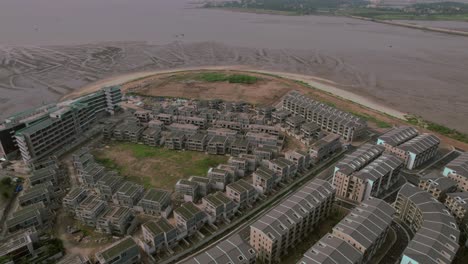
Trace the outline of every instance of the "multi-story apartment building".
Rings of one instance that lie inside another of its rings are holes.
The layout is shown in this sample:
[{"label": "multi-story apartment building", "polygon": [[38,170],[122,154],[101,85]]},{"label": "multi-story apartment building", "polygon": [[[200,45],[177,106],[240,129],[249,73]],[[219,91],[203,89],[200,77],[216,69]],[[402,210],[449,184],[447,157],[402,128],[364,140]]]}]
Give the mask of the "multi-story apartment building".
[{"label": "multi-story apartment building", "polygon": [[445,205],[450,211],[457,221],[461,230],[466,233],[468,233],[468,192],[458,192],[454,193],[448,193],[445,201]]},{"label": "multi-story apartment building", "polygon": [[186,142],[186,146],[185,147],[187,150],[196,151],[202,152],[205,151],[208,140],[208,136],[206,133],[202,133],[200,132],[189,136]]},{"label": "multi-story apartment building", "polygon": [[105,212],[108,207],[108,204],[95,195],[90,195],[84,199],[80,204],[76,210],[75,214],[75,218],[80,221],[84,224],[91,227],[95,227],[97,223],[99,217]]},{"label": "multi-story apartment building", "polygon": [[47,182],[42,184],[36,185],[24,191],[19,195],[18,200],[20,205],[24,207],[32,204],[39,203],[43,203],[47,207],[53,207],[55,204],[55,196],[52,183]]},{"label": "multi-story apartment building", "polygon": [[153,215],[161,215],[167,217],[172,210],[170,194],[168,191],[151,188],[151,189],[147,190],[142,199],[138,202],[138,206],[140,210],[146,214]]},{"label": "multi-story apartment building", "polygon": [[367,127],[366,122],[361,118],[335,108],[326,104],[314,100],[295,91],[291,91],[282,98],[282,108],[289,111],[294,115],[304,117],[308,123],[309,122],[315,123],[321,126],[322,130],[342,136],[344,140],[351,141],[361,136],[365,131]]},{"label": "multi-story apartment building", "polygon": [[318,140],[325,136],[323,131],[322,131],[320,126],[318,124],[310,122],[306,122],[306,123],[301,124],[300,129],[300,133],[299,133],[303,142],[307,144],[312,142],[313,141]]},{"label": "multi-story apartment building", "polygon": [[57,164],[54,164],[49,166],[32,171],[31,176],[30,174],[29,179],[31,186],[44,183],[49,182],[56,186],[62,181],[65,175],[65,171],[58,166]]},{"label": "multi-story apartment building", "polygon": [[151,120],[152,112],[148,110],[138,110],[134,112],[134,116],[142,123],[147,123]]},{"label": "multi-story apartment building", "polygon": [[144,130],[144,127],[140,126],[139,123],[132,119],[128,120],[127,120],[123,123],[116,126],[113,131],[113,136],[116,140],[133,142],[134,143],[138,143],[139,140]]},{"label": "multi-story apartment building", "polygon": [[82,171],[81,169],[77,176],[79,182],[88,187],[92,188],[96,187],[96,185],[100,178],[105,174],[105,170],[104,166],[100,165],[93,161],[86,164]]},{"label": "multi-story apartment building", "polygon": [[250,146],[254,148],[257,147],[267,146],[279,148],[283,145],[283,139],[282,139],[277,135],[273,135],[265,133],[264,133],[247,132],[245,136],[247,141],[248,141]]},{"label": "multi-story apartment building", "polygon": [[164,125],[169,125],[173,122],[173,118],[174,118],[172,114],[164,113],[160,113],[155,116],[156,120],[158,120],[164,123]]},{"label": "multi-story apartment building", "polygon": [[125,181],[120,187],[114,195],[113,198],[113,202],[122,206],[130,207],[130,208],[136,205],[144,195],[144,187],[136,183],[131,182],[129,181]]},{"label": "multi-story apartment building", "polygon": [[289,179],[293,178],[297,173],[297,166],[294,162],[289,160],[282,157],[280,157],[273,160],[271,160],[267,161],[268,167],[270,170],[274,171],[277,176],[279,181],[286,181]]},{"label": "multi-story apartment building", "polygon": [[97,181],[96,188],[95,188],[97,193],[99,194],[101,198],[107,201],[111,201],[113,196],[117,191],[119,189],[123,182],[123,177],[119,176],[116,172],[106,172],[104,176]]},{"label": "multi-story apartment building", "polygon": [[207,214],[208,222],[213,223],[225,220],[228,220],[232,218],[237,210],[238,206],[234,201],[230,199],[223,193],[218,191],[212,194],[210,194],[202,198],[202,206],[205,213]]},{"label": "multi-story apartment building", "polygon": [[257,252],[257,258],[264,263],[279,262],[282,255],[286,253],[289,248],[294,246],[303,237],[311,232],[318,222],[328,216],[331,210],[335,195],[335,191],[332,185],[326,181],[316,179],[307,183],[280,204],[275,206],[263,216],[250,226],[250,244]]},{"label": "multi-story apartment building", "polygon": [[312,144],[309,150],[309,155],[310,153],[312,163],[316,164],[317,163],[327,158],[332,156],[333,154],[342,149],[342,145],[340,141],[340,135],[330,134]]},{"label": "multi-story apartment building", "polygon": [[89,194],[89,190],[83,187],[77,187],[72,189],[68,192],[68,193],[62,200],[62,202],[63,206],[67,213],[74,216],[77,209],[81,203]]},{"label": "multi-story apartment building", "polygon": [[337,190],[337,196],[347,199],[359,202],[366,200],[370,197],[378,197],[392,186],[398,180],[400,171],[403,166],[403,161],[396,157],[390,154],[384,154],[382,155],[360,170],[349,175],[341,174],[343,173],[337,173],[335,179],[334,184]]},{"label": "multi-story apartment building", "polygon": [[384,150],[384,146],[378,146],[366,143],[357,149],[357,150],[352,153],[348,155],[338,163],[335,167],[333,175],[333,182],[337,189],[341,189],[341,186],[337,182],[336,178],[340,179],[345,178],[355,172],[363,168],[377,158],[382,154]]},{"label": "multi-story apartment building", "polygon": [[260,167],[255,171],[254,171],[252,175],[253,181],[253,185],[259,193],[266,194],[270,193],[273,189],[277,183],[276,178],[276,173],[272,170],[269,169],[265,167]]},{"label": "multi-story apartment building", "polygon": [[200,187],[198,183],[193,181],[190,181],[185,179],[181,179],[176,183],[175,188],[175,192],[182,197],[185,202],[197,202],[201,195],[200,194]]},{"label": "multi-story apartment building", "polygon": [[274,146],[263,146],[261,147],[256,147],[252,152],[257,158],[259,160],[269,160],[273,159],[278,155],[279,149],[278,147]]},{"label": "multi-story apartment building", "polygon": [[439,138],[431,134],[424,133],[396,147],[400,149],[405,153],[403,157],[407,169],[416,169],[427,161],[431,159],[437,155],[438,149],[440,142]]},{"label": "multi-story apartment building", "polygon": [[176,227],[170,224],[165,218],[160,218],[162,219],[148,221],[141,226],[142,230],[144,245],[144,249],[148,254],[152,254],[155,252],[161,252],[159,251],[170,249],[177,245],[178,241],[178,235]]},{"label": "multi-story apartment building", "polygon": [[172,132],[167,136],[165,138],[165,147],[172,150],[180,150],[184,149],[185,146],[186,136],[183,132]]},{"label": "multi-story apartment building", "polygon": [[433,172],[423,176],[419,178],[419,188],[428,192],[435,198],[444,203],[447,193],[455,192],[457,189],[457,183],[453,180],[449,178],[443,176],[438,172]]},{"label": "multi-story apartment building", "polygon": [[280,130],[278,127],[274,126],[265,125],[255,124],[250,124],[246,130],[251,132],[258,133],[264,133],[277,136],[280,135]]},{"label": "multi-story apartment building", "polygon": [[191,176],[189,179],[189,181],[199,184],[197,185],[199,186],[198,191],[201,197],[203,197],[210,193],[211,193],[212,185],[211,181],[206,177],[195,176]]},{"label": "multi-story apartment building", "polygon": [[249,150],[249,142],[247,139],[243,138],[235,138],[237,139],[233,140],[230,146],[230,155],[233,157],[238,157],[243,154],[248,154]]},{"label": "multi-story apartment building", "polygon": [[342,220],[334,227],[332,232],[334,236],[345,241],[360,251],[362,255],[362,263],[368,263],[380,247],[384,243],[395,213],[395,209],[381,199],[371,198],[366,200],[354,209]]},{"label": "multi-story apartment building", "polygon": [[206,128],[208,122],[207,122],[206,118],[195,116],[188,116],[178,115],[175,121],[178,123],[183,124],[187,124],[194,125],[202,129]]},{"label": "multi-story apartment building", "polygon": [[256,201],[258,197],[258,193],[254,186],[250,184],[246,181],[242,179],[238,180],[238,181],[231,183],[226,186],[226,191],[227,197],[228,197],[238,204],[240,208],[244,208],[243,207],[252,205]]},{"label": "multi-story apartment building", "polygon": [[286,119],[285,124],[288,129],[293,132],[298,133],[300,132],[301,125],[305,123],[306,121],[306,119],[305,118],[301,116],[295,115],[296,116],[291,116]]},{"label": "multi-story apartment building", "polygon": [[208,171],[207,175],[209,180],[214,184],[212,186],[214,190],[219,190],[223,191],[225,189],[226,185],[232,182],[233,178],[229,171],[221,169],[215,168],[210,168]]},{"label": "multi-story apartment building", "polygon": [[406,223],[415,234],[403,253],[400,264],[421,263],[427,264],[452,263],[459,248],[459,231],[456,223],[456,219],[452,216],[445,206],[427,192],[406,182],[400,190],[393,206],[399,219]]},{"label": "multi-story apartment building", "polygon": [[227,263],[236,264],[252,264],[256,263],[256,251],[246,242],[237,234],[236,234],[219,243],[215,246],[209,249],[182,263],[183,264],[197,264],[201,263],[206,264]]},{"label": "multi-story apartment building", "polygon": [[[236,167],[239,172],[240,175],[243,176],[250,172],[251,172],[256,169],[250,170],[251,168],[249,165],[249,160],[243,157],[235,157],[231,156],[228,161],[228,164]],[[247,155],[245,154],[242,154],[239,156],[243,155]]]},{"label": "multi-story apartment building", "polygon": [[228,142],[229,144],[228,138],[225,136],[213,136],[209,141],[207,147],[207,151],[209,154],[218,155],[223,155],[227,154],[228,146]]},{"label": "multi-story apartment building", "polygon": [[116,242],[102,250],[98,251],[95,255],[96,259],[99,264],[136,264],[141,263],[141,258],[138,245],[135,242],[132,237],[129,236]]},{"label": "multi-story apartment building", "polygon": [[400,145],[412,139],[419,135],[419,133],[417,129],[413,127],[409,126],[400,126],[393,129],[378,137],[376,144],[384,146],[386,151],[390,153],[398,154],[399,150],[396,148]]},{"label": "multi-story apartment building", "polygon": [[13,130],[9,131],[10,135],[14,134],[15,140],[6,137],[5,142],[16,141],[17,145],[12,147],[19,150],[24,161],[29,164],[42,159],[50,155],[56,155],[63,148],[70,144],[80,136],[84,132],[90,129],[100,113],[105,112],[113,114],[118,105],[121,100],[121,92],[119,87],[108,87],[92,94],[46,107],[42,107],[36,111],[31,111],[27,116],[20,114],[21,118],[8,119],[9,123],[13,122],[18,124]]},{"label": "multi-story apartment building", "polygon": [[363,263],[363,256],[362,252],[344,240],[330,233],[324,236],[307,251],[297,264],[321,264],[319,263],[359,264]]},{"label": "multi-story apartment building", "polygon": [[30,227],[34,227],[37,229],[43,229],[49,227],[54,217],[53,213],[41,203],[37,203],[22,208],[13,213],[10,218],[7,219],[6,223],[6,227],[9,232],[14,232],[21,229],[25,229]]},{"label": "multi-story apartment building", "polygon": [[464,152],[464,153],[460,155],[460,156],[448,163],[445,167],[443,171],[443,175],[457,182],[458,188],[463,191],[468,192],[468,152]]},{"label": "multi-story apartment building", "polygon": [[5,263],[20,263],[22,259],[28,258],[32,258],[36,257],[38,252],[36,252],[35,243],[39,242],[39,238],[38,233],[35,228],[32,227],[25,230],[19,231],[12,234],[8,236],[4,237],[0,240],[0,259],[4,260]]},{"label": "multi-story apartment building", "polygon": [[272,112],[271,117],[272,115],[272,122],[275,124],[279,124],[284,123],[289,116],[291,116],[291,112],[283,109],[281,110],[279,110]]},{"label": "multi-story apartment building", "polygon": [[195,125],[189,124],[184,124],[174,123],[168,126],[167,127],[168,130],[174,133],[174,132],[179,133],[183,133],[186,135],[191,135],[195,134],[199,131],[199,127]]},{"label": "multi-story apartment building", "polygon": [[310,167],[311,163],[311,158],[309,154],[303,151],[299,150],[292,150],[285,152],[285,157],[286,159],[294,162],[299,171],[304,171],[308,169]]},{"label": "multi-story apartment building", "polygon": [[186,202],[179,207],[174,210],[174,217],[176,220],[176,225],[182,234],[186,234],[187,236],[191,236],[196,232],[206,223],[207,219],[207,215],[201,210],[197,207],[191,202]]},{"label": "multi-story apartment building", "polygon": [[154,147],[159,146],[161,141],[161,128],[155,127],[147,127],[142,133],[141,138],[142,142],[146,145]]},{"label": "multi-story apartment building", "polygon": [[135,216],[131,210],[131,209],[125,207],[115,206],[110,206],[98,219],[96,225],[96,230],[103,233],[115,235],[125,235]]}]

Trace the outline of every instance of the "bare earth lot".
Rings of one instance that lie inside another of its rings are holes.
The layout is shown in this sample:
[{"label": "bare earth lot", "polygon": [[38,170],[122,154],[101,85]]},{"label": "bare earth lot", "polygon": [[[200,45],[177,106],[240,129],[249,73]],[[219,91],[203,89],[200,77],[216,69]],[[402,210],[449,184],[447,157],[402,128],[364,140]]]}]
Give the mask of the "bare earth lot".
[{"label": "bare earth lot", "polygon": [[184,151],[177,151],[161,148],[151,147],[139,144],[115,142],[102,149],[98,149],[93,153],[98,161],[108,168],[118,171],[121,175],[126,177],[130,180],[143,184],[146,188],[153,187],[169,190],[173,189],[175,184],[179,179],[186,178],[193,175],[201,176],[205,176],[209,168],[217,166],[218,164],[226,162],[228,158],[227,156],[209,155],[200,152]]}]

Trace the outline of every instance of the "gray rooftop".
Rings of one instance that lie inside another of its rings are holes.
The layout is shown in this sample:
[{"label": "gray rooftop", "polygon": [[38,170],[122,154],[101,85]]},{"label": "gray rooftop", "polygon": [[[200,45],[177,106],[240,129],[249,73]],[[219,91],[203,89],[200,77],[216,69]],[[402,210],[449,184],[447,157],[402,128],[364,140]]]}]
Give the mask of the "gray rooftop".
[{"label": "gray rooftop", "polygon": [[343,240],[329,233],[323,237],[306,252],[303,257],[297,264],[350,264],[360,263],[364,255],[357,249]]},{"label": "gray rooftop", "polygon": [[465,177],[468,178],[468,152],[464,152],[464,153],[446,165],[446,169],[447,168],[456,172],[457,174]]},{"label": "gray rooftop", "polygon": [[341,172],[347,175],[359,170],[368,164],[379,156],[384,151],[384,147],[382,146],[366,143],[355,151],[347,156],[339,162],[336,166]]},{"label": "gray rooftop", "polygon": [[414,153],[417,154],[421,153],[434,146],[438,145],[440,142],[439,138],[432,134],[424,133],[402,144],[399,148],[400,148],[408,152]]},{"label": "gray rooftop", "polygon": [[419,131],[415,128],[410,126],[399,126],[401,127],[394,128],[381,136],[377,139],[384,141],[387,145],[388,144],[392,146],[397,146],[417,136]]}]

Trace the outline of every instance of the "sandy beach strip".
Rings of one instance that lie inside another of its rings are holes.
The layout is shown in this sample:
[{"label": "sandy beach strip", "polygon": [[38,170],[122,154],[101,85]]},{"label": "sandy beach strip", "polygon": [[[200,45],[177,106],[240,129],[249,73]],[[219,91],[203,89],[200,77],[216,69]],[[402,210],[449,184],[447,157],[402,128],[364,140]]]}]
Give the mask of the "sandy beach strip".
[{"label": "sandy beach strip", "polygon": [[118,85],[154,75],[199,70],[230,70],[241,71],[264,74],[275,75],[280,77],[303,82],[315,88],[361,105],[400,119],[405,119],[405,113],[399,111],[383,105],[363,96],[338,88],[339,84],[332,81],[317,77],[308,75],[289,73],[284,72],[260,70],[246,66],[207,66],[203,67],[182,68],[168,70],[137,72],[112,77],[104,79],[78,89],[61,98],[61,100],[65,100],[70,99],[99,90],[102,87]]}]

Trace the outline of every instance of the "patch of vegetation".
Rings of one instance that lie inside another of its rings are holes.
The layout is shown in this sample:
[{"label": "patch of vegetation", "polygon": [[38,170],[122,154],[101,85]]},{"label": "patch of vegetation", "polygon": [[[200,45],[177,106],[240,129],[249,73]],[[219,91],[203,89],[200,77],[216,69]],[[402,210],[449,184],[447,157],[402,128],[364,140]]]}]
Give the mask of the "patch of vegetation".
[{"label": "patch of vegetation", "polygon": [[455,20],[468,21],[468,4],[453,2],[442,2],[440,3],[429,3],[415,4],[401,9],[389,8],[373,8],[359,7],[350,9],[340,10],[338,14],[359,16],[373,19],[384,20]]},{"label": "patch of vegetation", "polygon": [[228,74],[217,72],[208,72],[206,73],[201,73],[196,75],[195,78],[206,82],[224,82],[235,83],[248,84],[252,84],[256,83],[259,79],[258,77],[242,74]]},{"label": "patch of vegetation", "polygon": [[14,190],[14,185],[11,178],[9,177],[4,177],[0,182],[0,191],[1,195],[0,199],[9,199]]},{"label": "patch of vegetation", "polygon": [[125,142],[119,142],[113,144],[108,148],[94,152],[97,161],[107,168],[118,171],[121,175],[126,177],[127,179],[143,185],[148,188],[149,187],[172,189],[175,183],[180,179],[195,175],[204,176],[210,167],[214,167],[219,164],[227,162],[228,156],[212,155],[208,155],[202,152],[188,151],[179,151],[163,148]]},{"label": "patch of vegetation", "polygon": [[380,128],[391,128],[392,126],[392,125],[384,121],[378,119],[373,116],[367,114],[361,113],[352,112],[353,115],[360,117],[366,120],[367,121],[374,123]]},{"label": "patch of vegetation", "polygon": [[421,117],[410,115],[406,115],[408,116],[404,116],[409,124],[422,127],[434,132],[436,132],[446,136],[465,143],[468,143],[468,135],[458,131],[459,130],[449,128],[439,124],[429,121],[425,120]]}]

